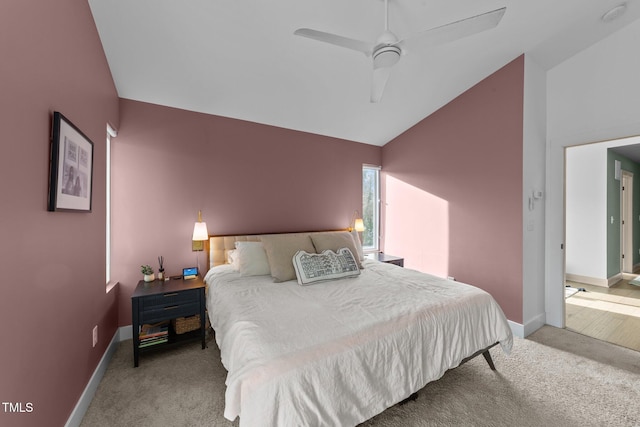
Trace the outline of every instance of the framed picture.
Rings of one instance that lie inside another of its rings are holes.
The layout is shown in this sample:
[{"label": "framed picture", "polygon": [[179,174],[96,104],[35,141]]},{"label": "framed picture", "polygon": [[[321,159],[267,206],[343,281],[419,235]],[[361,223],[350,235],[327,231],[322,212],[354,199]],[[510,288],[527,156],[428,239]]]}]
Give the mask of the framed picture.
[{"label": "framed picture", "polygon": [[93,145],[91,141],[74,125],[59,112],[54,112],[51,152],[48,211],[72,211],[91,212],[92,200]]}]

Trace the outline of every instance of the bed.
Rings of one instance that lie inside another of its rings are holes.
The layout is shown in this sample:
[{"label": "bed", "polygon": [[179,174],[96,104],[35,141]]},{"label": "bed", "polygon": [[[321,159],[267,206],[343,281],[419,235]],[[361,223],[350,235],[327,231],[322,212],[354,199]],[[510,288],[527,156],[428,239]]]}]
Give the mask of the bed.
[{"label": "bed", "polygon": [[[224,417],[231,421],[239,417],[240,426],[354,426],[406,399],[425,386],[472,357],[483,354],[493,370],[489,349],[498,343],[507,354],[512,347],[512,333],[502,310],[488,293],[475,287],[365,258],[356,236],[348,232],[322,232],[269,235],[212,237],[209,242],[209,269],[206,275],[208,313],[227,374]],[[321,266],[309,277],[309,265]]]}]

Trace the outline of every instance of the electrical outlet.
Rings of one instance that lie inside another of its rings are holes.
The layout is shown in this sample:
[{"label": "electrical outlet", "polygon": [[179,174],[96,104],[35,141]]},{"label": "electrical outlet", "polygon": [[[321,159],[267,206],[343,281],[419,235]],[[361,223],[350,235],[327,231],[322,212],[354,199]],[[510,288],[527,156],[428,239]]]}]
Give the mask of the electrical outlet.
[{"label": "electrical outlet", "polygon": [[94,326],[92,334],[93,343],[93,347],[95,347],[98,341],[98,325]]}]

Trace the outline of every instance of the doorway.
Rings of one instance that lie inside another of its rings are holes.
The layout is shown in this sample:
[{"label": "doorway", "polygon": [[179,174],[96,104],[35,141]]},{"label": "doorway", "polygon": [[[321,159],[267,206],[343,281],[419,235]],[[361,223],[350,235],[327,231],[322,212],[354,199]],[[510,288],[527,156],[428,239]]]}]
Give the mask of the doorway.
[{"label": "doorway", "polygon": [[[639,257],[634,253],[640,249],[633,241],[634,228],[638,230],[634,222],[640,220],[638,208],[634,209],[634,198],[637,204],[639,199],[634,196],[633,178],[640,173],[640,137],[631,139],[588,144],[568,148],[565,153],[565,236],[567,247],[565,254],[565,284],[573,288],[565,294],[565,328],[598,339],[640,351],[640,336],[636,333],[640,327],[640,286],[635,285],[634,262]],[[636,144],[623,144],[632,141]]]}]

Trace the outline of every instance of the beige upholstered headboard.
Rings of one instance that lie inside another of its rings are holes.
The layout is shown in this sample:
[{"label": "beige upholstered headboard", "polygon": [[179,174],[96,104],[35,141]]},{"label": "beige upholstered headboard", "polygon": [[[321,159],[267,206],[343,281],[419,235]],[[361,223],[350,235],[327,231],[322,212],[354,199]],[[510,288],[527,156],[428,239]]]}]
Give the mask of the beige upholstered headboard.
[{"label": "beige upholstered headboard", "polygon": [[243,236],[210,236],[209,241],[209,268],[227,263],[227,255],[228,251],[235,249],[235,241],[260,241],[260,235],[245,235]]},{"label": "beige upholstered headboard", "polygon": [[[246,235],[230,236],[209,236],[208,261],[208,268],[227,263],[228,259],[228,251],[235,249],[235,241],[260,241],[260,237],[264,235],[272,234],[274,233],[267,233],[263,234]],[[294,232],[292,233],[281,233],[284,234],[308,234],[313,232]],[[339,230],[333,230],[313,231],[315,232],[348,231],[344,229]]]}]

